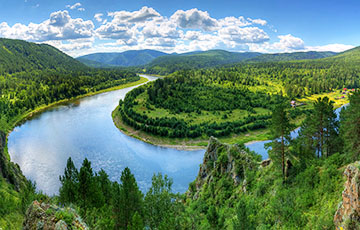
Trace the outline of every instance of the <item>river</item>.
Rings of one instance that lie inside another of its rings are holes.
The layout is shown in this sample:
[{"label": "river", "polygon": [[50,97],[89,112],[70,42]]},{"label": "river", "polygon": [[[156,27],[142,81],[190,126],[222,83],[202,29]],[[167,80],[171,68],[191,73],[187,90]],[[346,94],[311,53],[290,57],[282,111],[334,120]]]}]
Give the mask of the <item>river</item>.
[{"label": "river", "polygon": [[[182,193],[186,191],[189,183],[196,178],[205,150],[187,151],[161,147],[148,144],[128,136],[119,131],[113,123],[111,113],[118,104],[119,100],[124,98],[127,92],[138,86],[131,87],[87,97],[48,109],[17,127],[10,134],[8,138],[8,146],[11,160],[19,165],[24,175],[37,184],[37,189],[49,195],[57,194],[60,186],[59,176],[63,174],[67,159],[71,156],[77,168],[80,168],[82,162],[85,157],[90,160],[95,171],[103,169],[108,173],[111,180],[118,181],[124,168],[129,167],[135,176],[141,190],[145,192],[151,185],[151,177],[156,173],[166,174],[174,180],[173,191]],[[269,141],[261,141],[246,146],[252,150],[262,155],[263,159],[267,159],[267,152],[263,145]],[[157,77],[144,76],[152,82]],[[296,131],[293,136],[297,135]]]},{"label": "river", "polygon": [[[103,169],[108,173],[111,180],[118,181],[124,168],[129,167],[135,176],[141,190],[146,191],[151,185],[151,178],[155,172],[165,174],[174,179],[173,190],[177,192],[186,192],[188,184],[196,178],[205,150],[191,151],[182,151],[170,148],[165,148],[152,145],[127,136],[118,130],[113,123],[111,113],[118,104],[119,100],[124,98],[127,93],[135,86],[79,99],[47,110],[15,128],[8,138],[8,146],[11,160],[19,165],[24,175],[37,183],[37,189],[49,195],[56,194],[60,186],[59,175],[63,174],[67,159],[71,156],[76,166],[80,169],[82,161],[86,157],[91,161],[94,172]],[[153,81],[156,77],[144,76]]]}]

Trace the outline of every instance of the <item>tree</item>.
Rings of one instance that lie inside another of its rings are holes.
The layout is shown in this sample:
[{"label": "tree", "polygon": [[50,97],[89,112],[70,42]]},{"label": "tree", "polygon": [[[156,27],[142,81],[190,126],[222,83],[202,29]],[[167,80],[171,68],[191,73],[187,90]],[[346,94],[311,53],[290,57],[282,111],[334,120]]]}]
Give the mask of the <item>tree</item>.
[{"label": "tree", "polygon": [[314,104],[313,110],[311,114],[307,116],[302,126],[300,133],[300,138],[302,138],[305,151],[312,152],[316,154],[318,158],[321,156],[326,157],[338,151],[339,149],[340,143],[338,143],[338,134],[339,124],[337,120],[337,116],[334,110],[333,103],[327,96],[323,98],[318,98]]},{"label": "tree", "polygon": [[114,200],[115,229],[122,229],[126,230],[129,229],[130,224],[135,213],[142,213],[142,199],[143,195],[139,189],[134,176],[127,166],[123,171],[120,179],[121,181],[121,185],[115,185]]},{"label": "tree", "polygon": [[94,187],[93,172],[91,167],[91,163],[86,157],[83,162],[81,169],[80,167],[79,178],[79,188],[78,186],[79,200],[80,206],[82,209],[85,215],[86,215],[87,209],[91,206],[92,196],[94,191]]},{"label": "tree", "polygon": [[64,175],[59,177],[60,181],[62,185],[59,192],[60,197],[60,201],[63,203],[74,203],[77,201],[78,193],[78,171],[75,166],[70,156],[67,161],[67,165],[64,172]]},{"label": "tree", "polygon": [[132,218],[130,226],[129,225],[129,230],[142,230],[144,229],[144,225],[141,215],[137,212],[136,211]]},{"label": "tree", "polygon": [[144,204],[145,209],[146,213],[145,212],[146,218],[146,225],[150,227],[150,229],[158,229],[158,227],[174,220],[170,220],[174,212],[172,200],[174,196],[171,191],[172,184],[172,180],[167,177],[165,174],[164,178],[160,172],[159,174],[152,176],[152,185],[145,197]]},{"label": "tree", "polygon": [[271,149],[269,153],[270,158],[275,162],[281,161],[282,175],[284,180],[286,180],[286,159],[289,157],[288,152],[288,146],[291,140],[290,133],[293,126],[290,123],[288,115],[286,110],[286,106],[283,104],[279,104],[274,110],[272,114],[271,134],[273,139],[271,143],[270,142]]},{"label": "tree", "polygon": [[348,154],[352,160],[359,160],[360,152],[360,91],[356,91],[353,95],[350,96],[350,103],[341,113],[341,126],[340,131],[342,139],[344,143],[344,152]]}]

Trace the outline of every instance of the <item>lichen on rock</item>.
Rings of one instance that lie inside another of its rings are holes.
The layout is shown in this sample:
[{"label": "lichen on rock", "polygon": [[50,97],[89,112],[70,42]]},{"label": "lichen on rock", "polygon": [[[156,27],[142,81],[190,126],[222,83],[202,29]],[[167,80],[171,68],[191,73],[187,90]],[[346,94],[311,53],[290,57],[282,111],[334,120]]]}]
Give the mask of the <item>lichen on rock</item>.
[{"label": "lichen on rock", "polygon": [[227,178],[233,185],[235,188],[239,185],[243,185],[246,180],[245,175],[246,169],[254,169],[258,167],[251,154],[246,150],[244,146],[236,145],[230,145],[222,143],[217,139],[213,137],[211,137],[206,151],[204,155],[204,159],[200,167],[198,175],[195,181],[191,184],[187,195],[193,199],[197,199],[199,193],[205,185],[208,185],[220,178]]},{"label": "lichen on rock", "polygon": [[346,176],[345,188],[342,194],[342,201],[339,205],[338,209],[335,214],[334,219],[334,223],[337,229],[350,230],[360,230],[360,161],[354,163],[347,166],[344,172],[345,178]]},{"label": "lichen on rock", "polygon": [[82,221],[80,216],[76,212],[73,208],[61,208],[55,205],[43,203],[37,202],[39,201],[34,201],[29,207],[26,213],[25,220],[23,224],[23,230],[61,230],[80,229],[84,230],[89,229],[86,224]]}]

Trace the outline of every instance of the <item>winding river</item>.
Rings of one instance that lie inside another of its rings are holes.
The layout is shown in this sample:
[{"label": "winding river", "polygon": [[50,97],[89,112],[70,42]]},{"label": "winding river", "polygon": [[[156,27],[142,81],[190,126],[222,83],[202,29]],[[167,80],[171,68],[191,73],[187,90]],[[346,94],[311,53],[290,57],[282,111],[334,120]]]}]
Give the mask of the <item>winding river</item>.
[{"label": "winding river", "polygon": [[[166,174],[174,180],[173,188],[174,192],[186,192],[188,184],[196,178],[205,150],[187,151],[160,147],[148,144],[128,136],[119,131],[113,123],[111,113],[117,105],[119,100],[124,98],[127,92],[138,86],[131,87],[84,98],[51,108],[34,117],[14,129],[8,137],[8,147],[12,161],[18,163],[26,177],[36,182],[38,189],[49,195],[56,194],[60,186],[59,175],[63,175],[67,160],[70,156],[79,169],[85,156],[90,160],[95,171],[103,169],[108,173],[111,180],[118,181],[124,168],[129,167],[134,174],[141,190],[146,191],[151,185],[151,177],[156,173]],[[263,145],[269,141],[261,141],[246,146],[263,156],[263,159],[267,158],[267,152]],[[152,82],[157,77],[144,76]],[[296,130],[292,136],[298,135]]]},{"label": "winding river", "polygon": [[[141,190],[146,191],[151,185],[152,174],[160,172],[174,179],[173,190],[177,192],[186,192],[188,184],[196,178],[199,169],[199,165],[202,161],[204,150],[194,151],[183,151],[151,145],[127,136],[119,131],[113,123],[111,113],[118,104],[119,100],[125,97],[126,93],[137,86],[87,97],[62,105],[52,108],[27,121],[13,130],[8,137],[8,147],[12,161],[18,163],[26,177],[36,182],[38,189],[49,195],[56,194],[60,186],[59,175],[63,175],[68,157],[72,157],[76,167],[80,167],[83,160],[86,156],[92,163],[93,170],[97,171],[103,168],[109,175],[110,179],[119,181],[122,170],[128,166],[134,174]],[[156,77],[144,76],[153,81]]]}]

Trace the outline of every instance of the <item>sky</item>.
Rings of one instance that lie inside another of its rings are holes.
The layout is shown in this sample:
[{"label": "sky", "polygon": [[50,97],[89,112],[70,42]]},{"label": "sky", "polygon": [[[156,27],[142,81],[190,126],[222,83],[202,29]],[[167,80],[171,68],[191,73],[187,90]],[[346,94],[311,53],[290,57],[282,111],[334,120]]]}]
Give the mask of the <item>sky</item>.
[{"label": "sky", "polygon": [[221,49],[237,52],[261,52],[265,53],[311,51],[330,51],[339,52],[359,46],[360,31],[359,0],[219,0],[96,0],[0,0],[0,37],[25,40],[33,42],[50,44],[74,57],[97,52],[120,52],[128,50],[153,49],[169,53],[181,53],[200,50]]}]

